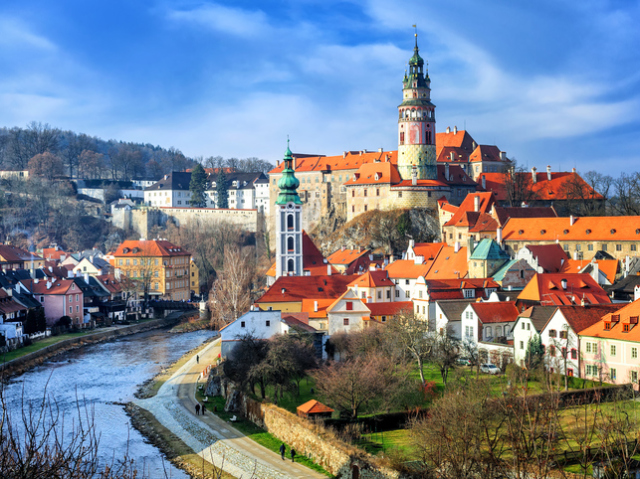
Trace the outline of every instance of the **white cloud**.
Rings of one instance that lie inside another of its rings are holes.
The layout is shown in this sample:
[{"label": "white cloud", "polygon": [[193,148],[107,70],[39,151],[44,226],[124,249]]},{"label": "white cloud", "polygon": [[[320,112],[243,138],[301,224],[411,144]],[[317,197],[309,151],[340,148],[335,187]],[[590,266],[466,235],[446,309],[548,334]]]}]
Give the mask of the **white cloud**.
[{"label": "white cloud", "polygon": [[28,26],[18,19],[5,17],[0,19],[0,47],[13,49],[34,48],[42,50],[55,50],[56,46],[48,39],[31,31]]},{"label": "white cloud", "polygon": [[199,26],[217,31],[242,37],[252,37],[264,35],[270,28],[266,14],[260,10],[255,10],[251,11],[238,8],[233,8],[220,5],[213,3],[207,3],[197,8],[186,10],[170,9],[165,12],[168,19],[177,23],[194,24]]}]

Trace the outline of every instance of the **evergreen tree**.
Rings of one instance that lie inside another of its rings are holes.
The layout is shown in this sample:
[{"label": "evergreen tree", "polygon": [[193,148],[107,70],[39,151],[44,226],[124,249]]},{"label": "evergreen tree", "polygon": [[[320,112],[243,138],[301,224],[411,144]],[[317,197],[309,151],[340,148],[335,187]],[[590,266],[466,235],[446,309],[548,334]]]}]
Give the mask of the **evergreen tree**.
[{"label": "evergreen tree", "polygon": [[228,204],[228,189],[227,180],[224,168],[220,168],[216,182],[217,186],[217,199],[218,203],[216,207],[225,209],[229,207]]},{"label": "evergreen tree", "polygon": [[540,335],[535,334],[529,341],[527,346],[526,357],[526,362],[527,366],[530,370],[534,369],[542,363],[544,358],[544,347],[542,344]]},{"label": "evergreen tree", "polygon": [[193,168],[191,174],[191,179],[189,188],[191,193],[190,205],[195,207],[202,208],[206,207],[207,203],[206,190],[207,176],[201,164],[197,163]]},{"label": "evergreen tree", "polygon": [[46,331],[47,327],[45,312],[44,308],[41,307],[36,310],[35,316],[36,318],[36,332],[42,332]]}]

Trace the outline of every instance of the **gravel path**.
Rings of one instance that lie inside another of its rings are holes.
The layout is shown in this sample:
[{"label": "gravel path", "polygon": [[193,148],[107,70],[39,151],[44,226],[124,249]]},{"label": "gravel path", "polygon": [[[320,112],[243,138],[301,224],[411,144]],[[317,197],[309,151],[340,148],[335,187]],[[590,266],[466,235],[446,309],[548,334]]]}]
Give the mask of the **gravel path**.
[{"label": "gravel path", "polygon": [[195,356],[188,361],[165,382],[153,398],[133,400],[135,404],[151,412],[160,423],[179,437],[186,444],[207,461],[220,467],[233,476],[246,479],[253,477],[263,479],[302,478],[325,478],[327,477],[297,463],[282,460],[279,455],[248,439],[233,427],[210,412],[203,416],[195,416],[195,390],[200,371],[208,364],[213,363],[220,350],[220,340],[218,339],[199,352],[200,364],[197,365]]}]

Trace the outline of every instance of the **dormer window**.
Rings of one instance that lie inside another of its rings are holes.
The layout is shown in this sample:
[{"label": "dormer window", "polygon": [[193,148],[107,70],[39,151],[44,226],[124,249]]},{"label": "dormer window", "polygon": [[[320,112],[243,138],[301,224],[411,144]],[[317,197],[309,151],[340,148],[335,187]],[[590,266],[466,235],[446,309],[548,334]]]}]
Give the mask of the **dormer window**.
[{"label": "dormer window", "polygon": [[605,322],[604,325],[604,329],[607,330],[611,330],[611,323],[609,322]]},{"label": "dormer window", "polygon": [[630,324],[623,324],[623,332],[629,332],[630,330]]}]

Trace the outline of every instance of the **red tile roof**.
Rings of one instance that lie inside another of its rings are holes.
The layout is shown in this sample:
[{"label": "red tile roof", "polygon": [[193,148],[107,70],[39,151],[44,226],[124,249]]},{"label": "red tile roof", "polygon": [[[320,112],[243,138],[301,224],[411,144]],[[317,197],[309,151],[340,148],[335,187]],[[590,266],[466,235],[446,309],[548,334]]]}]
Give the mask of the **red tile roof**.
[{"label": "red tile roof", "polygon": [[591,217],[574,217],[571,225],[571,218],[564,217],[552,218],[509,218],[503,229],[503,237],[505,241],[572,241],[640,241],[640,216],[593,216]]},{"label": "red tile roof", "polygon": [[[305,157],[299,158],[294,155],[295,159],[295,172],[325,171],[334,171],[358,169],[361,165],[376,162],[379,164],[387,162],[393,163],[397,163],[397,151],[381,152],[369,152],[360,154],[358,151],[349,151],[346,155],[341,155],[325,157],[326,156]],[[281,162],[278,166],[270,171],[269,174],[280,174],[284,168],[284,162]]]},{"label": "red tile roof", "polygon": [[576,333],[580,333],[586,329],[599,322],[603,316],[621,309],[622,305],[618,303],[618,304],[599,305],[571,306],[559,306],[557,310],[560,310],[571,327]]},{"label": "red tile roof", "polygon": [[[610,311],[603,315],[600,321],[584,329],[580,332],[580,336],[598,337],[603,338],[629,341],[636,342],[640,342],[640,327],[638,327],[638,319],[640,316],[640,299],[629,304],[623,305],[619,303],[614,306],[623,306],[614,311]],[[609,330],[605,329],[605,323],[610,323]],[[624,331],[624,325],[628,325],[629,331]],[[617,318],[613,318],[614,314]]]},{"label": "red tile roof", "polygon": [[390,279],[416,279],[427,274],[430,268],[430,265],[416,265],[413,260],[397,260],[392,263],[388,264],[385,269]]},{"label": "red tile roof", "polygon": [[[518,180],[518,184],[522,184],[525,187],[534,192],[537,200],[564,200],[571,199],[571,192],[576,189],[572,184],[578,184],[584,191],[581,197],[596,199],[603,199],[602,195],[598,193],[576,173],[568,172],[559,172],[551,173],[551,180],[548,180],[547,172],[536,172],[537,183],[532,183],[532,173],[519,172],[515,175],[523,175]],[[507,177],[505,173],[482,173],[478,179],[478,183],[482,183],[483,177],[486,183],[486,190],[491,191],[495,194],[498,201],[504,201],[508,199],[505,184]]]},{"label": "red tile roof", "polygon": [[335,411],[333,409],[321,403],[314,399],[313,399],[297,407],[297,411],[306,414],[331,413]]},{"label": "red tile roof", "polygon": [[444,279],[450,279],[465,278],[468,274],[467,247],[461,247],[456,254],[454,246],[443,246],[430,268],[426,276],[427,280]]},{"label": "red tile roof", "polygon": [[34,260],[42,260],[43,258],[23,249],[17,247],[13,245],[0,244],[0,259],[3,261],[12,263],[19,262],[24,262]]},{"label": "red tile roof", "polygon": [[345,185],[368,184],[397,184],[401,182],[401,179],[396,166],[388,162],[383,162],[379,163],[367,163],[360,166],[357,172],[352,175],[349,180],[344,183]]},{"label": "red tile roof", "polygon": [[515,301],[505,301],[501,302],[474,302],[470,304],[481,322],[485,324],[503,322],[515,322],[518,317],[519,312]]},{"label": "red tile roof", "polygon": [[533,218],[554,217],[558,217],[557,213],[553,207],[506,207],[496,206],[492,212],[492,215],[496,218],[501,226],[503,226],[509,218]]},{"label": "red tile roof", "polygon": [[436,155],[439,156],[444,148],[449,147],[460,148],[464,151],[468,151],[469,155],[474,149],[474,141],[470,134],[465,130],[457,130],[453,129],[448,133],[444,132],[440,133],[436,133]]},{"label": "red tile roof", "polygon": [[564,262],[568,261],[569,259],[563,248],[557,243],[545,245],[527,245],[526,247],[538,261],[538,266],[542,267],[545,273],[553,273],[560,272],[563,266]]},{"label": "red tile roof", "polygon": [[370,250],[366,249],[343,249],[341,248],[330,255],[326,258],[330,264],[348,266],[362,256],[369,254]]},{"label": "red tile roof", "polygon": [[400,302],[390,302],[368,303],[364,304],[371,312],[371,316],[392,316],[404,310],[413,310],[413,303],[410,301],[402,301]]},{"label": "red tile roof", "polygon": [[[518,297],[519,300],[538,301],[542,305],[568,305],[581,304],[582,300],[587,304],[606,304],[611,302],[607,294],[593,279],[589,274],[568,274],[564,273],[546,274],[542,274],[536,273],[530,281],[521,292]],[[562,280],[566,280],[566,289],[562,287]]]},{"label": "red tile roof", "polygon": [[43,252],[42,256],[47,260],[56,260],[56,261],[60,260],[62,256],[68,257],[69,253],[57,248],[43,248]]},{"label": "red tile roof", "polygon": [[599,269],[607,278],[612,285],[615,281],[619,266],[619,262],[615,259],[611,260],[576,260],[568,259],[563,265],[560,272],[573,273],[578,273],[593,262],[597,263]]},{"label": "red tile roof", "polygon": [[446,243],[417,243],[413,246],[413,250],[416,256],[423,256],[426,261],[430,260],[434,260],[442,248],[446,246]]},{"label": "red tile roof", "polygon": [[[302,299],[301,311],[306,314],[308,318],[319,319],[327,317],[327,309],[335,300],[333,297],[328,299]],[[315,311],[315,303],[319,304],[318,305],[318,309],[319,310]]]},{"label": "red tile roof", "polygon": [[314,300],[337,298],[343,294],[347,289],[349,283],[356,279],[359,275],[336,275],[312,276],[281,276],[256,303],[289,302],[300,302],[305,299]]},{"label": "red tile roof", "polygon": [[153,257],[158,256],[162,257],[185,256],[191,256],[191,254],[182,248],[164,240],[127,240],[120,244],[114,254],[115,257]]},{"label": "red tile roof", "polygon": [[[71,285],[75,284],[73,279],[64,279],[40,280],[37,282],[33,282],[35,281],[30,279],[21,281],[27,289],[35,294],[42,295],[63,295],[71,291],[75,294],[82,294],[82,290],[76,286],[74,290]],[[51,284],[49,288],[47,288],[47,283]]]},{"label": "red tile roof", "polygon": [[509,163],[508,161],[504,160],[500,157],[500,151],[498,147],[493,145],[478,145],[474,151],[471,154],[468,161],[473,162],[491,161],[498,162]]},{"label": "red tile roof", "polygon": [[[476,223],[470,223],[470,221],[478,220],[476,216],[469,216],[465,214],[470,212],[477,213],[483,213],[487,214],[491,212],[491,209],[495,202],[495,199],[492,193],[488,192],[478,192],[468,194],[463,201],[453,216],[444,226],[472,226]],[[477,212],[475,210],[475,197],[479,198],[479,208]]]},{"label": "red tile roof", "polygon": [[364,273],[348,285],[350,287],[356,287],[354,286],[368,288],[391,286],[395,283],[389,279],[388,271],[384,270],[377,270],[375,271],[368,271]]}]

